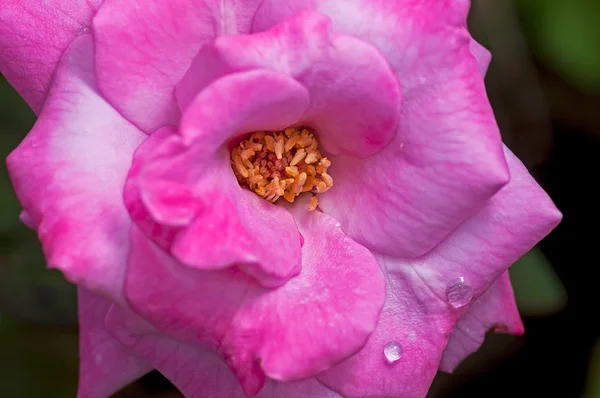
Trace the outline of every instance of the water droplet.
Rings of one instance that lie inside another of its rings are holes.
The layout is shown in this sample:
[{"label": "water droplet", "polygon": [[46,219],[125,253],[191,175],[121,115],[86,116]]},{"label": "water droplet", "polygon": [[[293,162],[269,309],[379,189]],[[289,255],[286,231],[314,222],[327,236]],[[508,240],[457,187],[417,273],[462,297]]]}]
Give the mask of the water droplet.
[{"label": "water droplet", "polygon": [[338,221],[335,225],[336,228],[340,228],[341,226],[341,225]]},{"label": "water droplet", "polygon": [[383,350],[385,358],[390,365],[398,361],[402,356],[402,347],[399,343],[395,341],[391,341],[386,344]]},{"label": "water droplet", "polygon": [[87,26],[81,26],[77,31],[77,35],[80,35],[87,34],[91,33],[91,29]]},{"label": "water droplet", "polygon": [[464,277],[460,277],[455,280],[448,283],[446,290],[447,299],[450,305],[455,308],[459,308],[464,306],[468,304],[471,300],[473,296],[473,289],[466,282]]}]

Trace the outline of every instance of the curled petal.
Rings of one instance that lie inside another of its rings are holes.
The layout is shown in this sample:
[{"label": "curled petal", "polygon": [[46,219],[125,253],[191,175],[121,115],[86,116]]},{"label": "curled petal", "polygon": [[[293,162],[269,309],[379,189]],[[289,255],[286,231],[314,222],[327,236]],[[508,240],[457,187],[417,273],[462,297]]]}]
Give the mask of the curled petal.
[{"label": "curled petal", "polygon": [[[399,257],[417,257],[429,251],[460,224],[474,213],[510,179],[499,133],[487,99],[481,73],[470,49],[471,39],[465,27],[469,1],[432,1],[425,6],[418,1],[354,0],[265,0],[257,12],[253,25],[254,31],[265,31],[303,10],[310,9],[330,16],[334,31],[353,35],[374,45],[384,56],[397,76],[402,94],[399,128],[393,141],[375,156],[364,159],[342,156],[334,158],[331,170],[336,186],[320,198],[320,207],[340,221],[344,230],[360,243],[376,251]],[[357,217],[356,212],[369,213],[371,217]]]},{"label": "curled petal", "polygon": [[485,339],[485,335],[488,330],[513,334],[523,334],[524,328],[516,304],[508,272],[505,272],[473,305],[463,316],[455,327],[444,352],[440,365],[440,370],[448,372],[452,371],[469,355],[479,349]]},{"label": "curled petal", "polygon": [[[380,255],[378,260],[387,273],[388,294],[379,323],[366,345],[357,355],[330,370],[317,378],[346,397],[424,396],[437,370],[449,337],[455,325],[476,300],[483,294],[511,265],[553,229],[561,219],[561,215],[544,192],[510,151],[505,151],[513,178],[509,184],[487,202],[486,206],[428,254],[418,259],[408,261]],[[390,366],[385,360],[383,349],[388,342],[396,342],[402,346],[402,357]],[[502,318],[511,323],[514,331],[518,330],[514,309],[510,301],[503,301],[503,306],[496,309],[505,312]]]},{"label": "curled petal", "polygon": [[78,298],[80,337],[80,374],[77,398],[105,398],[151,370],[151,366],[139,357],[135,356],[132,351],[111,336],[105,327],[105,321],[108,313],[113,303],[108,300],[85,289],[80,287],[78,291]]},{"label": "curled petal", "polygon": [[470,45],[470,49],[471,53],[475,58],[479,67],[482,76],[485,76],[491,61],[492,57],[490,51],[473,39],[471,39]]},{"label": "curled petal", "polygon": [[464,223],[450,236],[431,252],[419,259],[414,260],[411,264],[422,276],[437,297],[447,298],[449,285],[460,279],[473,290],[473,298],[479,297],[516,261],[554,228],[560,222],[562,215],[556,208],[550,199],[512,152],[505,147],[505,155],[508,161],[512,177],[511,182],[487,202],[485,207]]},{"label": "curled petal", "polygon": [[197,271],[177,263],[136,229],[132,235],[132,249],[126,282],[126,295],[133,309],[160,331],[192,344],[201,344],[217,351],[235,373],[247,393],[252,394],[260,390],[267,376],[280,381],[287,381],[310,377],[356,352],[364,343],[375,326],[383,300],[383,279],[375,260],[369,251],[352,241],[340,231],[333,219],[321,213],[307,212],[305,202],[293,209],[300,231],[304,237],[301,273],[277,289],[264,289],[242,273],[233,269],[221,271]]},{"label": "curled petal", "polygon": [[[400,271],[388,276],[386,300],[376,328],[364,347],[356,355],[318,376],[319,380],[347,398],[412,397],[424,397],[437,371],[443,348],[452,329],[452,322],[447,315],[446,305],[432,294],[417,273],[400,260],[378,256],[378,260],[383,268],[390,267],[398,268]],[[386,345],[397,344],[397,351],[391,353],[390,357],[386,358]]]},{"label": "curled petal", "polygon": [[177,90],[178,100],[182,109],[186,108],[194,96],[216,78],[235,72],[257,69],[271,70],[292,76],[308,90],[310,97],[310,106],[297,123],[313,126],[318,132],[323,148],[332,154],[346,154],[363,157],[372,155],[387,145],[394,137],[398,124],[400,104],[400,92],[397,80],[386,61],[374,46],[350,36],[332,34],[329,18],[313,12],[303,12],[263,33],[220,37],[212,44],[205,46],[199,53]]},{"label": "curled petal", "polygon": [[96,70],[99,87],[107,99],[128,119],[148,133],[152,132],[158,128],[178,120],[179,113],[174,100],[174,88],[186,71],[192,59],[201,47],[219,35],[247,32],[259,0],[230,0],[225,7],[220,0],[206,0],[196,1],[180,0],[134,1],[105,0],[94,20],[94,35],[96,43]]},{"label": "curled petal", "polygon": [[218,80],[203,90],[186,109],[180,128],[180,133],[186,143],[202,142],[205,154],[215,152],[225,144],[232,142],[237,137],[258,130],[281,130],[290,125],[297,122],[306,111],[309,105],[309,92],[293,79],[281,73],[265,70],[255,70],[233,74]]},{"label": "curled petal", "polygon": [[258,130],[277,130],[288,126],[304,112],[308,104],[308,97],[305,89],[292,79],[284,75],[266,71],[252,71],[233,75],[219,80],[202,92],[185,112],[178,135],[170,128],[162,129],[151,136],[136,154],[125,192],[125,200],[132,216],[144,232],[183,263],[199,269],[209,270],[238,266],[257,278],[263,286],[278,286],[299,272],[301,238],[291,215],[282,207],[273,205],[247,190],[241,188],[233,173],[230,162],[228,144],[240,134]]},{"label": "curled petal", "polygon": [[118,300],[121,296],[124,268],[128,250],[128,235],[131,222],[123,203],[121,194],[134,150],[146,136],[123,118],[101,98],[95,87],[92,68],[92,40],[90,35],[84,35],[74,40],[63,56],[43,111],[31,132],[7,160],[8,170],[18,197],[28,215],[27,222],[36,227],[49,266],[62,270],[70,281]]},{"label": "curled petal", "polygon": [[89,33],[89,26],[94,14],[103,0],[2,0],[0,11],[0,71],[26,101],[36,114],[39,114],[46,99],[53,75],[63,53],[74,38],[81,34]]},{"label": "curled petal", "polygon": [[[120,310],[111,311],[107,319],[108,326],[115,337],[137,354],[151,363],[177,387],[186,397],[193,398],[217,397],[222,398],[248,398],[235,376],[223,361],[216,355],[199,347],[186,344],[159,334],[156,330],[149,329],[132,313]],[[297,398],[341,398],[338,394],[324,386],[315,379],[308,379],[296,382],[278,382],[267,378],[264,386],[253,398],[270,398],[274,397]]]}]

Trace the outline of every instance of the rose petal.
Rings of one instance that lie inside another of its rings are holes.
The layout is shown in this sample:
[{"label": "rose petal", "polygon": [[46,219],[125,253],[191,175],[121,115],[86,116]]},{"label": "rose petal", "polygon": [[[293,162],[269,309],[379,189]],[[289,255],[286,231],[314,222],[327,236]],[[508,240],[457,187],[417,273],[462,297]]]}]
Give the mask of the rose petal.
[{"label": "rose petal", "polygon": [[[223,361],[214,354],[198,347],[186,344],[161,335],[154,330],[148,329],[140,319],[129,312],[113,307],[107,318],[107,323],[112,333],[123,343],[149,362],[155,365],[158,370],[177,386],[180,391],[187,397],[248,398],[235,376]],[[253,398],[270,398],[274,397],[297,398],[342,398],[337,394],[324,386],[315,379],[311,378],[296,382],[288,382],[282,383],[267,378],[264,386]]]},{"label": "rose petal", "polygon": [[298,123],[314,126],[317,130],[323,147],[331,154],[341,153],[363,157],[372,155],[382,149],[393,139],[398,123],[400,103],[400,93],[397,80],[385,60],[376,48],[351,36],[335,35],[331,32],[329,19],[315,12],[303,12],[287,20],[264,33],[221,37],[201,50],[176,90],[180,108],[185,109],[196,94],[216,78],[235,72],[257,69],[267,69],[291,75],[307,89],[311,98],[310,108]]},{"label": "rose petal", "polygon": [[180,116],[174,100],[174,88],[186,71],[193,57],[202,46],[219,35],[248,31],[256,8],[260,0],[231,0],[225,7],[220,0],[189,1],[185,0],[136,0],[124,2],[120,0],[105,0],[94,20],[94,35],[96,43],[96,68],[99,87],[107,99],[128,119],[149,133],[164,125],[175,122]]},{"label": "rose petal", "polygon": [[491,61],[492,56],[490,52],[484,47],[475,40],[471,39],[470,44],[470,49],[471,53],[475,58],[479,67],[482,76],[485,76]]},{"label": "rose petal", "polygon": [[320,212],[308,212],[302,200],[294,211],[300,231],[304,237],[302,272],[278,289],[266,290],[235,270],[204,272],[190,269],[177,263],[135,229],[132,235],[132,249],[126,282],[126,294],[132,308],[162,332],[191,343],[208,345],[222,355],[237,376],[248,395],[255,393],[262,387],[266,376],[283,381],[294,380],[311,376],[354,353],[362,346],[375,326],[383,300],[383,278],[371,253],[345,236],[336,225],[336,221]]},{"label": "rose petal", "polygon": [[419,259],[413,260],[412,265],[428,284],[437,297],[446,298],[448,285],[460,278],[473,289],[473,297],[477,298],[516,261],[556,226],[560,221],[562,216],[545,192],[535,181],[520,161],[505,147],[505,155],[509,165],[512,178],[510,183],[489,200],[484,208],[464,223],[450,236],[431,252]]},{"label": "rose petal", "polygon": [[299,272],[301,238],[291,215],[281,207],[273,205],[240,186],[232,170],[229,155],[228,143],[242,132],[281,129],[292,123],[307,109],[308,99],[307,91],[292,79],[284,75],[263,70],[235,74],[219,80],[202,92],[184,114],[180,128],[181,137],[169,129],[157,131],[137,152],[127,185],[125,199],[131,214],[143,231],[183,263],[201,269],[209,270],[238,266],[257,278],[263,286],[278,286]]},{"label": "rose petal", "polygon": [[492,330],[499,332],[514,334],[523,334],[524,328],[516,304],[508,272],[505,272],[473,305],[462,317],[453,331],[443,355],[440,365],[440,370],[447,372],[452,372],[466,357],[480,348],[484,341],[486,332]]},{"label": "rose petal", "polygon": [[186,142],[202,142],[206,154],[213,153],[243,134],[261,130],[280,130],[297,121],[306,111],[309,105],[309,92],[293,79],[281,73],[265,70],[255,70],[230,75],[216,81],[201,92],[187,108],[181,122],[180,132]]},{"label": "rose petal", "polygon": [[[448,317],[446,305],[433,295],[416,272],[400,260],[379,256],[378,260],[384,270],[388,265],[398,270],[392,275],[388,275],[386,300],[376,328],[364,347],[356,355],[318,376],[316,378],[345,397],[424,397],[437,371],[443,348],[452,329],[452,320]],[[391,364],[385,356],[384,349],[386,345],[395,343],[400,345],[400,358]]]},{"label": "rose petal", "polygon": [[[452,328],[465,312],[510,266],[556,226],[561,216],[547,196],[512,153],[506,149],[506,154],[513,179],[471,219],[464,223],[435,249],[422,258],[408,261],[384,256],[378,258],[388,277],[388,296],[377,327],[363,349],[355,356],[317,378],[346,397],[425,396],[430,383],[434,376]],[[391,366],[387,363],[383,354],[385,343],[397,341],[403,348],[403,357]],[[453,286],[460,277],[467,286],[458,297],[455,289],[452,301],[448,297],[448,287]],[[504,315],[510,318],[515,315],[509,305],[510,312]]]},{"label": "rose petal", "polygon": [[80,372],[78,393],[77,398],[104,398],[109,396],[126,385],[150,371],[152,367],[144,361],[133,355],[130,350],[112,337],[105,328],[105,320],[112,303],[104,298],[80,287],[78,291],[79,322],[80,332]]},{"label": "rose petal", "polygon": [[[429,251],[462,222],[481,208],[485,201],[499,190],[509,179],[506,163],[503,156],[500,136],[486,96],[481,74],[470,50],[470,37],[465,27],[469,1],[432,1],[426,7],[419,1],[347,0],[265,0],[257,12],[253,25],[254,30],[265,31],[302,10],[311,9],[327,15],[332,19],[334,31],[353,35],[374,45],[381,51],[396,73],[401,86],[403,101],[400,117],[400,127],[393,142],[375,156],[362,160],[344,156],[332,158],[331,174],[336,186],[320,198],[320,208],[340,220],[344,231],[359,242],[376,251],[400,257],[416,257]],[[370,217],[359,217],[356,212],[369,213]]]},{"label": "rose petal", "polygon": [[80,34],[87,33],[92,17],[103,0],[3,0],[0,11],[0,71],[27,102],[36,114],[40,112],[47,96],[51,79],[58,64],[63,52],[74,38]]},{"label": "rose petal", "polygon": [[92,40],[90,35],[84,35],[74,40],[63,56],[43,111],[33,129],[15,151],[8,157],[7,166],[18,197],[37,229],[49,266],[60,269],[73,282],[115,298],[120,297],[126,256],[128,251],[128,231],[131,223],[121,196],[126,174],[130,165],[133,152],[146,136],[125,120],[98,95],[94,84],[92,68]]}]

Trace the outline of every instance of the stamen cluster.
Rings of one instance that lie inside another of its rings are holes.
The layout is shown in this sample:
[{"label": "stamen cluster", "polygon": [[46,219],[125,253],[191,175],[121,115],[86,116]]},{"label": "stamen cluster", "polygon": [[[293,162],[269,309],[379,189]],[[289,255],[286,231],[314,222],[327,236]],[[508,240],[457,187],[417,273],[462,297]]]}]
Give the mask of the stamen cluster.
[{"label": "stamen cluster", "polygon": [[[312,131],[308,128],[288,128],[283,131],[275,132],[255,132],[233,149],[231,155],[231,164],[238,181],[263,198],[274,203],[281,197],[292,203],[299,194],[306,192],[316,194],[325,192],[333,186],[333,178],[326,172],[332,163],[318,150],[318,143]],[[312,196],[309,209],[313,210],[317,208],[318,200],[316,196]]]}]

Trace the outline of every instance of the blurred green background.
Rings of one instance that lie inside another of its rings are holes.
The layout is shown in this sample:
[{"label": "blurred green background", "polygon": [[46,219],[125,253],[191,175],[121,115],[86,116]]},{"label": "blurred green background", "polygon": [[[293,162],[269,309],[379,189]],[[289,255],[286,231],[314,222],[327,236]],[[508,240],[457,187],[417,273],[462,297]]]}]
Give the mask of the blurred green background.
[{"label": "blurred green background", "polygon": [[[598,228],[600,224],[599,199],[596,187],[600,174],[600,0],[474,0],[469,24],[473,35],[493,53],[493,61],[486,79],[488,93],[506,144],[519,156],[564,214],[564,221],[555,231],[511,268],[511,277],[526,328],[525,336],[489,335],[481,351],[470,358],[452,375],[439,375],[431,389],[430,397],[465,396],[519,396],[600,397],[600,327],[595,324],[598,313]],[[77,383],[77,333],[75,288],[64,281],[60,273],[47,270],[35,235],[18,221],[19,208],[4,167],[0,175],[0,396],[9,398],[48,397],[74,397]],[[20,141],[35,122],[35,116],[0,75],[0,157],[4,158]],[[179,396],[169,383],[155,372],[119,393],[116,397],[174,397]]]}]

